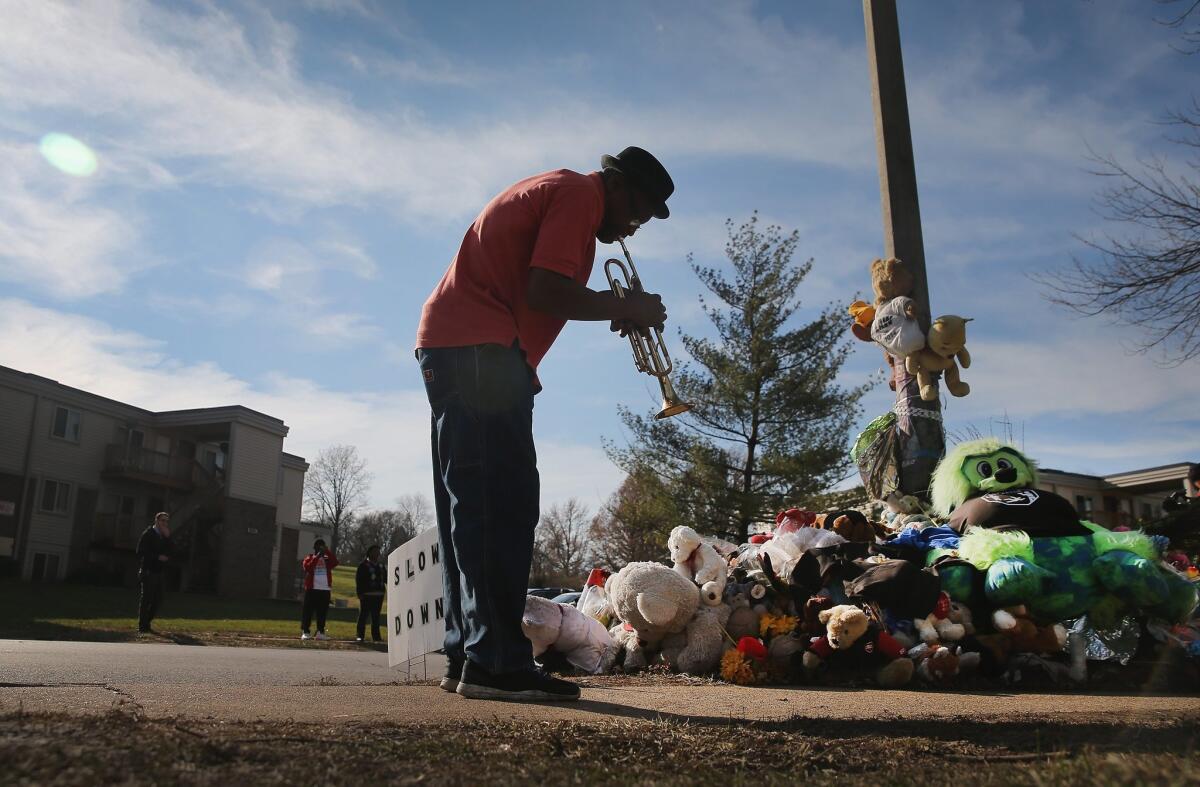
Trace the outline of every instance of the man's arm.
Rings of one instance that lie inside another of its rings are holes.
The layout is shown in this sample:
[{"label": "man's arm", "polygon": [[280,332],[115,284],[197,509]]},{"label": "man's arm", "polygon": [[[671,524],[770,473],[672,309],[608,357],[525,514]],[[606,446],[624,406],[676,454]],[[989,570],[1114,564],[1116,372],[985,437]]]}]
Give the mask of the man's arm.
[{"label": "man's arm", "polygon": [[628,321],[641,328],[660,327],[665,323],[666,311],[659,295],[627,291],[625,298],[619,298],[610,291],[594,291],[572,279],[544,268],[532,267],[525,297],[531,308],[568,320],[594,321],[607,320],[619,322]]}]

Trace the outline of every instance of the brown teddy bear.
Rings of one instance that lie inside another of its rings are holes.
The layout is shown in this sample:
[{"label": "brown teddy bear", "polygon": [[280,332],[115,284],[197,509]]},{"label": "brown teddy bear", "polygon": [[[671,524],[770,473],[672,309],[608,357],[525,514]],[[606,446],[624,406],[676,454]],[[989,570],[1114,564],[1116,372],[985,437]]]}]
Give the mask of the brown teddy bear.
[{"label": "brown teddy bear", "polygon": [[966,339],[965,325],[972,319],[951,315],[944,315],[934,320],[926,336],[926,347],[904,359],[908,374],[916,375],[922,399],[929,401],[937,399],[937,387],[932,373],[943,372],[947,390],[956,397],[967,396],[971,386],[961,381],[958,367],[955,362],[956,357],[963,369],[970,367],[971,357],[965,347]]},{"label": "brown teddy bear", "polygon": [[1021,605],[996,610],[993,614],[993,621],[997,634],[978,636],[979,642],[991,650],[1001,663],[1005,662],[1013,653],[1029,653],[1049,655],[1062,651],[1067,641],[1067,632],[1061,624],[1055,624],[1051,626],[1038,626],[1031,618],[1025,606]]},{"label": "brown teddy bear", "polygon": [[861,608],[851,605],[838,605],[819,613],[819,620],[826,628],[826,634],[813,643],[803,657],[803,667],[811,678],[825,660],[833,659],[839,669],[875,669],[875,680],[882,688],[893,688],[905,685],[911,680],[914,672],[914,663],[905,657],[905,649],[887,632],[871,621]]},{"label": "brown teddy bear", "polygon": [[875,259],[871,265],[871,275],[872,289],[875,295],[875,303],[876,307],[880,306],[895,297],[910,295],[914,285],[914,277],[911,271],[901,260],[895,258]]},{"label": "brown teddy bear", "polygon": [[[914,278],[912,272],[901,260],[895,258],[875,259],[871,265],[871,275],[872,289],[875,296],[875,306],[880,307],[893,298],[910,295],[914,285]],[[891,354],[885,353],[885,358],[890,368],[895,362]],[[893,376],[889,373],[888,385],[894,391],[896,383]]]},{"label": "brown teddy bear", "polygon": [[858,511],[846,509],[822,514],[817,514],[811,526],[822,529],[831,530],[849,541],[863,543],[872,543],[878,534],[865,515]]}]

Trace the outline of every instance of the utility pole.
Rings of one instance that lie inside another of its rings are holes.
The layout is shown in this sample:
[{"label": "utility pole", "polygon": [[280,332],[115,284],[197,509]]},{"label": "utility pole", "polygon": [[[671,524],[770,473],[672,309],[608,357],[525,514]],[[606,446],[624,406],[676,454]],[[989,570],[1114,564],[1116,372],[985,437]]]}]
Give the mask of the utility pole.
[{"label": "utility pole", "polygon": [[[922,330],[928,332],[931,318],[920,215],[896,4],[896,0],[863,0],[868,62],[870,69],[880,179],[885,256],[899,258],[913,274],[914,285],[912,295]],[[896,396],[899,480],[900,492],[926,498],[933,470],[944,453],[944,435],[939,400],[927,401],[921,399],[916,379],[907,373],[901,360],[896,360],[893,367]]]}]

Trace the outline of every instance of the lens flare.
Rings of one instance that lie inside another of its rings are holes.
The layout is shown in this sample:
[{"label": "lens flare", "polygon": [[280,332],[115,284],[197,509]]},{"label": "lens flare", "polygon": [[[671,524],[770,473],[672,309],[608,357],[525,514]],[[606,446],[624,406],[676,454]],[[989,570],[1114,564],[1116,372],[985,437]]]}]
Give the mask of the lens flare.
[{"label": "lens flare", "polygon": [[96,172],[98,165],[98,159],[94,151],[83,142],[67,134],[52,132],[43,136],[39,143],[39,149],[43,157],[54,167],[67,174],[77,177],[88,177]]}]

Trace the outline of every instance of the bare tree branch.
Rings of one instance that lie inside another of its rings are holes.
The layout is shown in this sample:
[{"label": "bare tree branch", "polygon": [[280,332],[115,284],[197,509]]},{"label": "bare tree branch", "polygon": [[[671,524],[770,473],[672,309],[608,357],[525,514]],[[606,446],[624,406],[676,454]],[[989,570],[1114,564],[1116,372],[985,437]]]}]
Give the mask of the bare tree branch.
[{"label": "bare tree branch", "polygon": [[[1165,364],[1176,365],[1200,357],[1200,160],[1192,159],[1182,166],[1192,174],[1172,172],[1161,158],[1140,161],[1135,169],[1112,158],[1092,153],[1091,160],[1098,166],[1093,173],[1110,181],[1097,198],[1099,212],[1107,221],[1126,227],[1126,233],[1079,239],[1093,254],[1087,258],[1076,257],[1068,270],[1035,275],[1034,279],[1045,286],[1047,300],[1087,316],[1105,315],[1135,327],[1140,335],[1139,348],[1143,352],[1158,348]],[[1168,118],[1171,125],[1183,130],[1185,136],[1171,141],[1200,149],[1200,114],[1177,113]]]},{"label": "bare tree branch", "polygon": [[365,506],[372,477],[367,469],[365,460],[359,456],[355,447],[347,445],[335,445],[321,451],[305,475],[305,507],[308,518],[329,527],[331,531],[330,548],[336,552],[344,530],[353,520],[357,512]]}]

